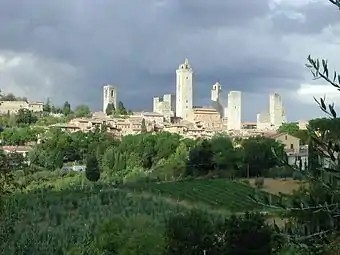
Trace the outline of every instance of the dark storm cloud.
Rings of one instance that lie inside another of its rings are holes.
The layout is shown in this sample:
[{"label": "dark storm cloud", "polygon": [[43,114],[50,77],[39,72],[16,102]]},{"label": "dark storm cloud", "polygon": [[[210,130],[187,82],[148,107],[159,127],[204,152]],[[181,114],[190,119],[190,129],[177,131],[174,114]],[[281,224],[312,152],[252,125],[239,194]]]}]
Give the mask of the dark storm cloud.
[{"label": "dark storm cloud", "polygon": [[210,86],[218,80],[229,89],[240,89],[244,91],[266,91],[282,86],[293,87],[295,83],[290,80],[300,78],[300,69],[293,64],[283,60],[284,49],[278,50],[274,48],[276,38],[267,37],[263,39],[264,34],[258,34],[253,21],[269,14],[267,2],[262,0],[220,0],[208,1],[198,0],[136,1],[88,0],[60,0],[56,1],[30,0],[1,0],[0,5],[0,50],[10,50],[16,52],[30,52],[42,59],[42,65],[49,63],[43,59],[51,59],[69,65],[77,71],[71,78],[59,71],[57,77],[53,75],[56,97],[87,103],[99,108],[101,100],[101,87],[104,83],[117,84],[120,98],[130,107],[135,108],[150,107],[152,103],[152,96],[175,91],[175,69],[187,56],[195,69],[196,103],[204,102],[210,96]]},{"label": "dark storm cloud", "polygon": [[339,9],[327,1],[320,2],[315,1],[308,4],[293,8],[289,8],[282,10],[278,10],[277,14],[272,18],[273,24],[273,32],[284,34],[296,33],[301,34],[316,34],[320,33],[323,29],[331,25],[334,25],[338,23],[340,19]]}]

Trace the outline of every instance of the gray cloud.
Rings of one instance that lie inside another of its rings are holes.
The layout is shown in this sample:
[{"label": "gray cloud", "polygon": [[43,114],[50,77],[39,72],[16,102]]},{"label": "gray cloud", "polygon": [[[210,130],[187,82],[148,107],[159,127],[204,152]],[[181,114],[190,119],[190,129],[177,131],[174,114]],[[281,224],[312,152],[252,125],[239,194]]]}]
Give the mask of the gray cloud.
[{"label": "gray cloud", "polygon": [[[175,69],[187,56],[195,70],[195,104],[202,104],[209,99],[211,85],[218,80],[226,89],[239,89],[249,94],[267,93],[282,88],[293,91],[303,82],[306,71],[303,65],[305,58],[298,62],[287,57],[295,43],[281,39],[292,33],[310,34],[319,32],[330,23],[336,21],[337,12],[328,5],[311,4],[291,9],[279,9],[271,10],[267,2],[262,0],[217,0],[213,1],[193,0],[154,0],[134,1],[133,5],[129,1],[91,0],[58,1],[24,0],[20,1],[4,0],[0,2],[0,57],[2,51],[33,58],[35,62],[27,62],[14,69],[0,71],[0,78],[10,80],[18,93],[24,93],[30,96],[51,97],[61,103],[66,99],[76,104],[84,102],[98,109],[101,104],[101,86],[105,83],[118,85],[120,99],[131,109],[151,108],[152,96],[175,91]],[[245,119],[255,119],[253,110],[260,111],[264,107],[254,99],[252,110],[245,110]],[[294,11],[306,15],[306,23],[291,19],[286,15],[287,11]],[[324,11],[331,15],[323,15]]]}]

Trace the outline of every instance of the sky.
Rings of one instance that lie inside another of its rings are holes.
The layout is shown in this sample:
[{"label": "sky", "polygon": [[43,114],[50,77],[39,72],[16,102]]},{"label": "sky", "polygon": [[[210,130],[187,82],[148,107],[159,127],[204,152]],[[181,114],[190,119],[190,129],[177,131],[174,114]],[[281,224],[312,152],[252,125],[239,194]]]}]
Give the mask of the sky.
[{"label": "sky", "polygon": [[187,57],[194,71],[194,105],[206,105],[210,103],[210,89],[217,80],[223,86],[223,97],[230,89],[243,91],[242,119],[246,121],[256,121],[256,114],[268,108],[269,93],[281,93],[289,121],[312,119],[323,115],[312,98],[325,96],[336,105],[340,103],[340,92],[320,80],[315,81],[305,65],[309,54],[315,57],[328,59],[330,70],[340,70],[340,64],[337,60],[340,53],[340,11],[326,0],[150,0],[136,1],[114,0],[0,0],[0,88],[4,92],[26,97],[30,100],[46,101],[47,97],[57,106],[68,100],[72,105],[87,104],[94,110],[100,110],[102,103],[102,86],[107,83],[117,86],[118,100],[123,101],[126,107],[135,111],[152,109],[152,97],[175,92],[175,70]]}]

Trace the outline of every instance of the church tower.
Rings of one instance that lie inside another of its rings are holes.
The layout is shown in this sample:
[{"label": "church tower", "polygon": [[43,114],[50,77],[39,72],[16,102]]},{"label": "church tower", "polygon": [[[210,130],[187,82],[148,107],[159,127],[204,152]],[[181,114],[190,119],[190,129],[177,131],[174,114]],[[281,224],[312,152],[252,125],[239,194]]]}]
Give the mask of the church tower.
[{"label": "church tower", "polygon": [[103,112],[106,113],[106,109],[108,105],[113,103],[116,110],[117,108],[117,94],[116,87],[112,85],[105,85],[103,88]]},{"label": "church tower", "polygon": [[189,64],[188,59],[185,59],[185,61],[183,64],[179,65],[179,67],[176,71],[176,117],[180,117],[184,119],[188,119],[188,117],[193,107],[193,89],[192,85],[193,81],[193,71]]}]

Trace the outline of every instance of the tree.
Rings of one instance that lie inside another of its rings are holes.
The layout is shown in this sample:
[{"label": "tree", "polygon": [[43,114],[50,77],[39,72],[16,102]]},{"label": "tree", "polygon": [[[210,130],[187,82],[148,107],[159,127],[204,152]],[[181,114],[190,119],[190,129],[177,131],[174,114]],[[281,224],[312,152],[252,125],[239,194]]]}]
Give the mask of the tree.
[{"label": "tree", "polygon": [[299,131],[299,127],[297,123],[284,123],[279,127],[278,132],[280,133],[284,133],[288,134],[293,135],[298,131]]},{"label": "tree", "polygon": [[222,172],[228,173],[229,176],[233,175],[236,168],[238,168],[237,166],[240,161],[239,155],[237,151],[235,150],[232,142],[229,137],[221,135],[217,135],[212,138],[211,143],[212,150],[213,156],[213,163],[216,170],[222,170]]},{"label": "tree", "polygon": [[106,115],[110,116],[113,115],[114,115],[115,111],[115,107],[113,103],[109,103],[106,108]]},{"label": "tree", "polygon": [[142,120],[141,127],[141,131],[142,133],[146,133],[147,131],[146,122],[144,118]]},{"label": "tree", "polygon": [[34,115],[33,112],[27,109],[19,109],[16,119],[17,124],[20,125],[30,125],[36,123],[38,119],[37,116]]},{"label": "tree", "polygon": [[43,106],[43,111],[46,112],[50,113],[51,111],[51,105],[49,97],[46,102]]},{"label": "tree", "polygon": [[14,94],[10,93],[6,95],[4,95],[2,96],[2,100],[5,101],[17,101],[17,99]]},{"label": "tree", "polygon": [[62,113],[66,116],[68,116],[71,112],[71,106],[69,102],[67,101],[65,101],[62,111]]},{"label": "tree", "polygon": [[85,174],[86,172],[86,177],[89,181],[93,182],[97,182],[100,178],[100,173],[99,164],[97,159],[95,155],[91,154],[89,154],[86,159],[86,169]]},{"label": "tree", "polygon": [[213,153],[210,141],[206,140],[202,140],[204,141],[199,141],[199,143],[193,148],[190,151],[186,169],[186,174],[188,175],[195,176],[199,176],[207,174],[213,170],[214,169],[213,162]]},{"label": "tree", "polygon": [[204,251],[206,251],[208,255],[210,251],[213,251],[214,235],[214,228],[212,223],[206,215],[201,212],[197,210],[193,210],[183,215],[175,215],[169,218],[166,224],[165,231],[165,236],[168,241],[166,246],[167,252],[166,254],[204,254]]},{"label": "tree", "polygon": [[91,112],[90,113],[90,109],[87,105],[83,105],[83,104],[78,106],[74,109],[74,113],[76,117],[87,117],[89,116]]},{"label": "tree", "polygon": [[[318,99],[314,98],[320,108],[329,118],[326,120],[317,120],[309,122],[309,156],[308,169],[304,172],[305,177],[308,181],[308,187],[302,188],[299,192],[295,194],[292,202],[283,204],[282,208],[286,210],[290,220],[282,234],[286,239],[286,243],[291,243],[307,254],[327,254],[327,248],[333,244],[339,246],[335,248],[338,252],[340,248],[338,242],[340,227],[340,222],[339,217],[340,213],[340,187],[338,183],[340,175],[340,163],[339,159],[340,151],[340,136],[338,126],[339,121],[333,104],[326,104],[326,99],[322,98]],[[311,71],[314,79],[321,79],[327,82],[338,90],[340,90],[340,75],[336,72],[331,74],[329,70],[327,61],[324,59],[315,59],[308,55],[306,67]],[[340,9],[340,0],[331,0],[329,1]],[[328,159],[328,164],[323,164],[324,159]],[[288,166],[288,162],[283,162]],[[300,172],[299,169],[293,169]]]},{"label": "tree", "polygon": [[[264,137],[252,137],[248,139],[245,139],[242,143],[244,154],[244,163],[246,164],[248,173],[243,173],[244,177],[247,176],[255,177],[258,176],[263,176],[263,171],[271,168],[280,164],[280,160],[277,157],[278,155],[281,160],[287,155],[284,151],[284,146],[273,139]],[[275,151],[276,155],[272,152]]]},{"label": "tree", "polygon": [[122,101],[119,101],[118,104],[116,111],[116,114],[119,115],[127,115],[128,113]]},{"label": "tree", "polygon": [[192,210],[184,214],[171,216],[166,223],[165,232],[165,236],[167,241],[166,246],[166,254],[233,254],[237,255],[256,254],[261,255],[268,254],[272,254],[272,250],[275,246],[279,247],[283,244],[280,239],[273,237],[273,230],[265,223],[265,217],[257,213],[246,213],[242,216],[232,216],[228,219],[214,220],[205,213],[198,210]]}]

